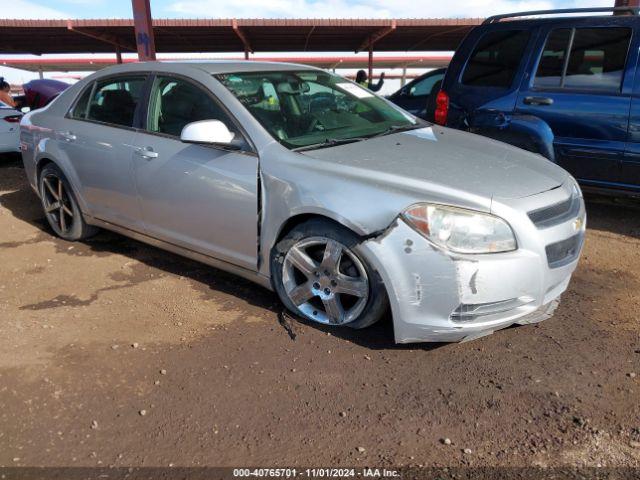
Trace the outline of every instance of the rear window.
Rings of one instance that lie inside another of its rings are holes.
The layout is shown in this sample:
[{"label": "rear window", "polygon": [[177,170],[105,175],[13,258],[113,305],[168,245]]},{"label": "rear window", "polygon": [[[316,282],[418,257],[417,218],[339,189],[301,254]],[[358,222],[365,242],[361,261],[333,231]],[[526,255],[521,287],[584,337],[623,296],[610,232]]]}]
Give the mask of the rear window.
[{"label": "rear window", "polygon": [[507,88],[511,86],[521,61],[529,39],[529,32],[525,30],[501,30],[487,33],[483,36],[474,50],[463,73],[462,80],[463,84],[471,86],[494,87]]},{"label": "rear window", "polygon": [[[146,76],[135,76],[131,77],[121,76],[98,81],[92,90],[86,107],[86,112],[82,118],[112,125],[128,127],[133,127],[134,114],[146,79]],[[80,108],[85,101],[82,97],[79,102]]]},{"label": "rear window", "polygon": [[86,117],[87,109],[92,92],[93,84],[86,88],[77,102],[70,113],[70,117],[77,119],[85,119]]},{"label": "rear window", "polygon": [[[534,87],[548,87],[595,90],[602,91],[619,91],[621,86],[631,34],[631,29],[622,27],[600,28],[557,29],[551,32],[547,39],[539,64],[534,81]],[[573,40],[571,35],[573,31]]]}]

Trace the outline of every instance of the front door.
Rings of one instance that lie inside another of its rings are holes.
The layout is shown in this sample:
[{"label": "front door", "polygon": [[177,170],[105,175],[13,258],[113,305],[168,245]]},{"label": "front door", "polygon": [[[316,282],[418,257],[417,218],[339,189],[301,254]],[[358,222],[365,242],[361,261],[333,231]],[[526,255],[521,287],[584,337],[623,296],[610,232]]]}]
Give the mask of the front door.
[{"label": "front door", "polygon": [[150,94],[145,130],[136,136],[133,163],[145,230],[152,237],[253,270],[257,269],[258,215],[258,157],[251,152],[247,143],[243,149],[236,151],[210,146],[183,143],[179,140],[182,128],[190,122],[211,119],[223,121],[238,137],[243,135],[210,91],[184,78],[158,75],[154,80]]},{"label": "front door", "polygon": [[[622,166],[622,183],[630,189],[635,190],[640,190],[640,76],[637,72],[638,64],[638,59],[635,59],[628,64],[627,71],[636,72],[634,83],[629,122],[629,130],[627,147]],[[632,51],[637,52],[640,50],[640,39],[637,34],[632,47]]]},{"label": "front door", "polygon": [[625,65],[633,30],[629,26],[617,25],[610,26],[586,25],[578,28],[566,27],[553,28],[542,32],[539,46],[540,56],[534,59],[538,66],[529,70],[537,73],[524,82],[517,101],[517,112],[541,118],[553,131],[556,162],[583,183],[598,186],[621,182],[621,164],[625,150],[630,102],[631,78],[625,74]]},{"label": "front door", "polygon": [[136,112],[146,79],[145,75],[123,75],[96,81],[86,89],[67,117],[61,120],[63,123],[59,129],[59,144],[62,151],[66,152],[77,176],[81,195],[85,201],[90,214],[100,219],[135,230],[140,230],[140,214],[132,168],[133,143],[136,133],[134,129]]}]

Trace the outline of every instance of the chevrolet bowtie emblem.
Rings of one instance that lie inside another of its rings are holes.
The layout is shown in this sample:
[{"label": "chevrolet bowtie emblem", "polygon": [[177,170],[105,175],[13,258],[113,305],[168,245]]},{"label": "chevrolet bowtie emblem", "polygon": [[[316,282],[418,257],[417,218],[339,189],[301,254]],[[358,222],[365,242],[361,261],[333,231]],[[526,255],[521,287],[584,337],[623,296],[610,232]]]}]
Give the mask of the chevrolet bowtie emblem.
[{"label": "chevrolet bowtie emblem", "polygon": [[574,231],[579,231],[581,228],[583,224],[583,219],[580,217],[579,217],[575,219],[573,223],[573,227]]}]

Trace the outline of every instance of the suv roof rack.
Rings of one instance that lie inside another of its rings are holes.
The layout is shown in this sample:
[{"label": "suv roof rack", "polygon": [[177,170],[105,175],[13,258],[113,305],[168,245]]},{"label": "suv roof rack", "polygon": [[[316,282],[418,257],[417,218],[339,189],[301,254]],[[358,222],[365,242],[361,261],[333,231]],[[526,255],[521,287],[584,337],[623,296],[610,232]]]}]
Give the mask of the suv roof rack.
[{"label": "suv roof rack", "polygon": [[488,24],[496,23],[503,19],[528,16],[541,15],[563,14],[582,13],[590,13],[613,12],[613,13],[622,12],[634,15],[640,15],[640,8],[636,7],[595,7],[593,8],[577,8],[529,11],[497,15],[489,17],[484,20],[483,25]]}]

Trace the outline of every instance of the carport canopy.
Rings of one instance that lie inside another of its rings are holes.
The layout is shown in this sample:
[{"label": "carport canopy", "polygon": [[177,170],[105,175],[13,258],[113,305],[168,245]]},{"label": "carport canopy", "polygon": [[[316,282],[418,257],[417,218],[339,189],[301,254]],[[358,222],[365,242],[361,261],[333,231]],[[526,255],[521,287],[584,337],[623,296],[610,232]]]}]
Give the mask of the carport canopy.
[{"label": "carport canopy", "polygon": [[[367,51],[373,48],[378,51],[452,51],[472,28],[481,23],[483,19],[192,19],[153,19],[153,28],[157,52],[185,53],[200,52],[354,52]],[[133,19],[47,20],[22,20],[0,19],[0,54],[49,54],[135,52],[136,48]]]}]

